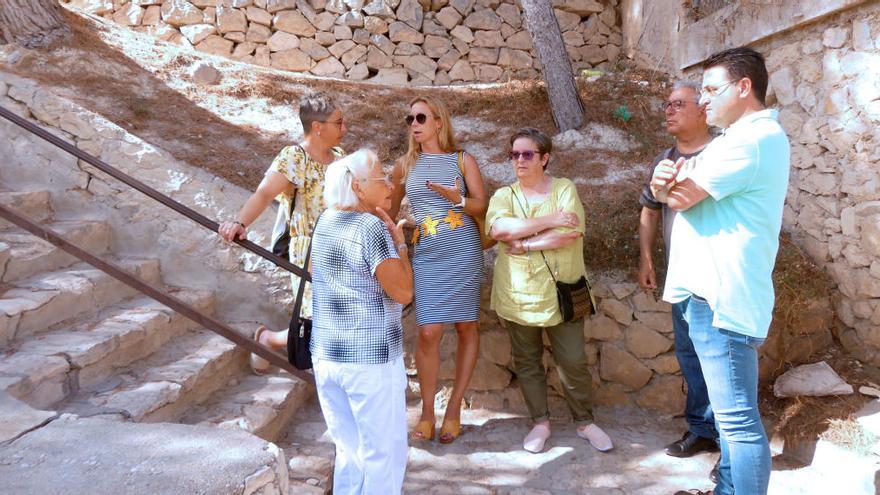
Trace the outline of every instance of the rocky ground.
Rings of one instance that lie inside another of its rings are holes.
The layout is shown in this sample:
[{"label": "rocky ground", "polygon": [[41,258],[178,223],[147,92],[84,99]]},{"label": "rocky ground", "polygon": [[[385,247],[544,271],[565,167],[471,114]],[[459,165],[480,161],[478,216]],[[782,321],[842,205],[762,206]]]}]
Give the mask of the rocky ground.
[{"label": "rocky ground", "polygon": [[[562,420],[554,420],[552,436],[542,454],[531,454],[521,449],[521,440],[529,430],[528,418],[482,409],[465,411],[463,415],[464,434],[452,445],[443,445],[438,442],[411,442],[404,492],[408,494],[529,495],[669,495],[682,488],[710,489],[712,485],[707,476],[719,454],[706,453],[687,459],[674,458],[663,454],[663,446],[681,435],[685,422],[680,418],[668,419],[633,408],[597,408],[597,420],[613,439],[616,448],[608,453],[601,453],[591,448],[586,441],[576,436],[572,424]],[[313,403],[300,413],[280,445],[288,456],[297,458],[290,463],[291,493],[323,493],[332,483],[332,446],[317,403]],[[781,455],[782,445],[778,438],[772,444],[774,460],[770,491],[772,495],[814,495],[830,493],[822,482],[823,473],[811,467],[803,467]],[[418,403],[412,402],[408,407],[409,424],[414,425],[419,415]]]}]

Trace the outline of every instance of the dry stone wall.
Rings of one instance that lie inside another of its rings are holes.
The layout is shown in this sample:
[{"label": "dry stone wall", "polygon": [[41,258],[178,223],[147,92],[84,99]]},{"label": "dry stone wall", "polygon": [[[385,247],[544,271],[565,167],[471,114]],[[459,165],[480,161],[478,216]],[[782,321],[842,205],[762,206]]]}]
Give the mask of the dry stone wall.
[{"label": "dry stone wall", "polygon": [[[191,0],[68,0],[69,7],[154,35],[163,40],[193,47],[198,50],[264,66],[322,76],[396,84],[440,85],[454,83],[505,81],[514,78],[538,77],[540,66],[516,0]],[[617,11],[617,0],[552,0],[569,56],[575,69],[594,68],[603,69],[617,63],[622,40]]]},{"label": "dry stone wall", "polygon": [[807,27],[773,37],[755,46],[766,55],[771,85],[782,124],[791,139],[792,149],[792,170],[783,225],[812,258],[829,272],[838,285],[835,304],[836,314],[848,328],[838,329],[838,338],[849,352],[876,365],[880,365],[880,3],[871,2],[863,6],[848,10]]}]

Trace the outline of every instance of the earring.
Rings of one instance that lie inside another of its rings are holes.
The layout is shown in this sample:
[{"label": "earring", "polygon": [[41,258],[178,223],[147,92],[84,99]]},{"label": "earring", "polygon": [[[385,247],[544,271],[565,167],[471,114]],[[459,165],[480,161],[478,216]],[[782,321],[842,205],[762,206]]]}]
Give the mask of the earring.
[{"label": "earring", "polygon": [[320,131],[318,131],[317,134],[319,137],[321,135]]}]

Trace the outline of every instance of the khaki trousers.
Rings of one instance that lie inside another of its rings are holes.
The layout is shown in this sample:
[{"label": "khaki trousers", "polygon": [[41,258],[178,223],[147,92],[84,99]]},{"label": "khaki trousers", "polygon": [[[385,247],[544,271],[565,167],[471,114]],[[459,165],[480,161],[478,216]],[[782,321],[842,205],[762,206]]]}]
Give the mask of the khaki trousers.
[{"label": "khaki trousers", "polygon": [[551,347],[551,351],[564,391],[564,395],[574,421],[580,423],[589,423],[593,422],[592,407],[592,379],[588,367],[584,348],[583,319],[566,322],[550,327],[535,327],[522,325],[506,320],[507,329],[511,339],[514,370],[517,376],[523,396],[532,419],[537,422],[549,419],[549,412],[547,402],[547,385],[546,374],[543,363],[543,347],[542,330],[547,332]]}]

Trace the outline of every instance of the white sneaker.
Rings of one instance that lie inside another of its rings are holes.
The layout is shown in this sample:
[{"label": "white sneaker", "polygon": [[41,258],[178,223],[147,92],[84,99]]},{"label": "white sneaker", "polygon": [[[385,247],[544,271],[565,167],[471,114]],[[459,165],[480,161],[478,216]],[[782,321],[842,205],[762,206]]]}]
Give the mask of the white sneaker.
[{"label": "white sneaker", "polygon": [[543,451],[545,442],[549,438],[551,433],[549,426],[542,424],[536,424],[523,441],[523,448],[527,451],[533,453],[539,453]]},{"label": "white sneaker", "polygon": [[606,452],[614,448],[609,436],[600,428],[594,424],[590,424],[582,428],[577,428],[577,435],[582,438],[588,440],[591,446],[602,452]]}]

